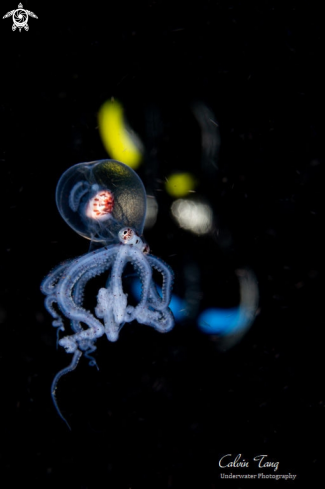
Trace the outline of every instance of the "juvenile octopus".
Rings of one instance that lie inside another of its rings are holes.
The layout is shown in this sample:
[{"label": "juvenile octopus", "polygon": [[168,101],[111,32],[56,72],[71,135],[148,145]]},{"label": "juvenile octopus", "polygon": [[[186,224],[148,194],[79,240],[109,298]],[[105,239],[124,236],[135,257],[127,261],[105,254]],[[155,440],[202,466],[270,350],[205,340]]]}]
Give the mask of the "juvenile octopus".
[{"label": "juvenile octopus", "polygon": [[[70,321],[72,333],[57,340],[58,344],[74,356],[70,365],[57,373],[53,381],[51,391],[54,404],[59,414],[69,427],[58,406],[55,394],[59,379],[65,374],[75,369],[83,353],[90,361],[90,365],[97,365],[91,354],[96,350],[95,341],[105,334],[109,342],[115,342],[123,325],[132,321],[153,327],[160,332],[168,332],[174,327],[174,319],[169,306],[173,282],[173,271],[163,260],[150,254],[149,247],[141,237],[146,209],[146,197],[143,185],[136,173],[124,164],[113,160],[103,160],[95,162],[78,164],[66,171],[59,181],[56,194],[57,205],[62,216],[73,229],[83,236],[91,240],[91,249],[87,254],[59,265],[41,283],[41,291],[46,295],[45,306],[54,319],[52,324],[58,332],[65,331],[63,316]],[[123,289],[123,273],[128,262],[131,264],[141,283],[142,289],[139,302],[134,305],[129,304],[127,295]],[[106,285],[98,290],[97,303],[93,313],[84,307],[84,293],[87,283],[93,278],[104,273],[108,273]],[[162,286],[160,295],[153,279],[153,268],[162,275]],[[94,250],[94,243],[100,247]]]}]

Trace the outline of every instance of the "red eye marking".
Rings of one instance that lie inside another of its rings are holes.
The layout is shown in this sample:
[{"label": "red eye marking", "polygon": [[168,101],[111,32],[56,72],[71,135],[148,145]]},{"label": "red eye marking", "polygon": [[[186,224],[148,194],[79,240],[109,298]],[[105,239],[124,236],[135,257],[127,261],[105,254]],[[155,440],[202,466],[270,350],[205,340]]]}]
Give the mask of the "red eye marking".
[{"label": "red eye marking", "polygon": [[113,194],[108,190],[97,192],[94,197],[90,199],[86,208],[86,216],[92,219],[102,220],[106,220],[110,218],[114,207],[114,198]]}]

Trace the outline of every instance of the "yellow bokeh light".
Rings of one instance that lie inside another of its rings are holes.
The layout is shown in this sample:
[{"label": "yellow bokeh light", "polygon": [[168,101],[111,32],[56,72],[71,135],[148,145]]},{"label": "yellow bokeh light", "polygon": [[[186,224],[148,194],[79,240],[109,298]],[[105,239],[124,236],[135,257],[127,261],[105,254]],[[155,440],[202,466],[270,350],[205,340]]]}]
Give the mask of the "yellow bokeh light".
[{"label": "yellow bokeh light", "polygon": [[176,173],[169,176],[166,185],[166,191],[173,197],[182,197],[186,195],[190,192],[193,191],[197,184],[196,180],[192,174],[184,172],[185,173]]},{"label": "yellow bokeh light", "polygon": [[143,147],[141,141],[137,135],[127,127],[127,125],[124,119],[124,113],[122,104],[113,99],[105,102],[101,107],[98,114],[99,129],[101,138],[104,145],[111,158],[115,159],[129,166],[134,169],[137,169],[142,159]]}]

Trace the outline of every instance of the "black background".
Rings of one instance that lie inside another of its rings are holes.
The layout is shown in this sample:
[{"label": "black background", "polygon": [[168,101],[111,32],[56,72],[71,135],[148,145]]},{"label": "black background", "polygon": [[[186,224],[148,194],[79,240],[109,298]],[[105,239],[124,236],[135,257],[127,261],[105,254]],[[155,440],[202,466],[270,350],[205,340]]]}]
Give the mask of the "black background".
[{"label": "black background", "polygon": [[[188,3],[155,1],[58,4],[33,0],[23,4],[39,18],[29,20],[29,32],[11,32],[12,19],[1,19],[0,132],[1,197],[1,338],[1,473],[11,481],[8,487],[17,487],[18,481],[44,487],[107,488],[196,488],[241,487],[246,483],[219,479],[218,461],[221,455],[243,453],[246,459],[262,453],[281,463],[278,473],[298,473],[298,480],[280,484],[307,484],[321,480],[323,418],[322,409],[325,405],[320,280],[320,204],[324,130],[323,19],[318,9],[292,1],[274,2],[207,1]],[[55,207],[54,192],[59,176],[73,164],[108,157],[98,134],[97,113],[101,103],[113,96],[123,102],[130,124],[146,144],[147,156],[139,172],[149,193],[154,193],[160,206],[157,224],[145,235],[155,255],[162,257],[176,271],[175,290],[181,296],[185,286],[184,267],[189,262],[200,268],[200,296],[222,298],[225,307],[235,268],[248,265],[257,275],[260,291],[260,311],[252,328],[238,345],[222,354],[210,338],[201,334],[192,320],[179,324],[166,336],[138,324],[125,326],[117,343],[111,344],[101,338],[96,355],[99,373],[84,361],[59,384],[58,401],[73,430],[69,432],[52,405],[49,388],[55,373],[69,363],[66,353],[55,348],[55,335],[39,289],[40,281],[59,261],[85,253],[89,244],[66,226]],[[170,215],[171,198],[164,192],[164,179],[175,170],[191,170],[199,180],[197,192],[210,202],[221,231],[232,237],[230,242],[198,237],[178,228]],[[200,133],[189,107],[197,100],[209,107],[217,119],[221,143],[212,174],[206,175],[200,166]],[[159,115],[163,132],[154,145],[148,135],[148,115],[153,107]],[[1,2],[1,17],[16,6],[14,1]],[[263,481],[262,487],[281,482]]]}]

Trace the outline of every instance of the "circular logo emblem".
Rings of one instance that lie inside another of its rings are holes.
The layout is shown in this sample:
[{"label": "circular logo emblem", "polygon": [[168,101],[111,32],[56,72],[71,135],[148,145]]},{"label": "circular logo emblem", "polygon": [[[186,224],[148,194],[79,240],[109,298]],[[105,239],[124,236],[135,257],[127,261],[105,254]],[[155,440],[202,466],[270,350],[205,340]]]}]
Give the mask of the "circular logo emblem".
[{"label": "circular logo emblem", "polygon": [[25,9],[16,9],[13,15],[13,21],[16,27],[20,29],[26,26],[28,21],[28,15]]}]

